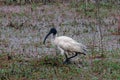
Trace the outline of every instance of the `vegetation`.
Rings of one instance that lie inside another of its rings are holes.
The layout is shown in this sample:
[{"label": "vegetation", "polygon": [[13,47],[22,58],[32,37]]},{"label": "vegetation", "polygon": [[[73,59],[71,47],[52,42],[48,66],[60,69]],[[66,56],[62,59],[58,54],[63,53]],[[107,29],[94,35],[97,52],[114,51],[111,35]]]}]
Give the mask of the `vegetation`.
[{"label": "vegetation", "polygon": [[[119,57],[120,57],[119,53],[115,53],[116,57],[110,57],[113,55],[106,55],[106,58],[98,58],[97,59],[98,55],[89,56],[83,59],[82,63],[82,67],[79,67],[74,64],[64,65],[62,64],[63,58],[63,57],[59,55],[60,56],[53,57],[52,55],[46,56],[42,58],[38,59],[28,59],[26,60],[21,57],[16,55],[16,56],[9,60],[7,59],[7,55],[4,54],[0,55],[0,75],[1,73],[0,78],[2,80],[37,80],[41,79],[58,80],[64,80],[68,79],[77,80],[81,79],[86,80],[100,80],[98,79],[107,80],[119,80],[120,78],[119,74],[120,72],[120,66]],[[111,54],[113,53],[108,53]]]},{"label": "vegetation", "polygon": [[[81,0],[75,1],[71,0],[66,2],[63,0],[63,4],[58,1],[54,2],[55,1],[49,2],[45,5],[42,4],[42,0],[2,0],[3,4],[0,3],[1,7],[0,8],[0,61],[0,80],[81,80],[120,80],[120,60],[119,58],[120,56],[119,34],[116,34],[118,23],[119,7],[117,1],[113,1],[103,2],[107,0],[101,0],[100,2],[96,3],[89,1]],[[88,54],[85,56],[80,55],[77,61],[72,60],[72,64],[63,65],[64,56],[56,55],[60,51],[55,51],[54,47],[48,41],[46,46],[42,44],[42,40],[46,33],[50,27],[55,27],[59,30],[59,35],[66,35],[72,37],[78,41],[82,41],[88,46],[89,50]]]}]

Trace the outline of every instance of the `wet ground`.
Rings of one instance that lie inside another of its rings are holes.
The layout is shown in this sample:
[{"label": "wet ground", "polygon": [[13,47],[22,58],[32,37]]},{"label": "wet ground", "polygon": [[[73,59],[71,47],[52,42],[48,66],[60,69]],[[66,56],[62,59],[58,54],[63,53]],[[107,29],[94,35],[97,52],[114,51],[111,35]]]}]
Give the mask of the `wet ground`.
[{"label": "wet ground", "polygon": [[43,45],[43,39],[48,32],[51,27],[56,27],[58,31],[58,36],[63,35],[71,37],[79,42],[81,42],[88,46],[90,52],[93,48],[96,50],[101,50],[101,43],[100,30],[101,28],[102,34],[102,48],[106,51],[116,50],[117,51],[120,47],[120,35],[116,35],[112,34],[117,32],[118,22],[118,16],[117,16],[119,12],[118,10],[111,10],[111,12],[109,12],[109,15],[102,17],[101,21],[101,25],[95,18],[87,17],[83,16],[84,14],[80,12],[75,12],[77,11],[73,8],[71,8],[70,9],[69,4],[60,4],[59,6],[57,5],[42,5],[36,6],[32,5],[14,6],[0,6],[0,53],[20,54],[24,54],[26,56],[32,56],[37,57],[35,56],[41,57],[41,55],[47,54],[56,53],[56,51],[53,46],[50,45],[50,36],[49,39],[46,44],[47,45]]}]

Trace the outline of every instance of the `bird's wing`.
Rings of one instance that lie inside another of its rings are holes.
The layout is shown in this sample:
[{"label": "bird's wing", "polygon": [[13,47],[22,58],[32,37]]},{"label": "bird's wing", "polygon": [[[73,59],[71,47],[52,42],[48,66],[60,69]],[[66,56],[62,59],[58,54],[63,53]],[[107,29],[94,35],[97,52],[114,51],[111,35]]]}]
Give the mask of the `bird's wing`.
[{"label": "bird's wing", "polygon": [[58,37],[57,41],[58,40],[57,46],[58,45],[65,50],[69,51],[80,52],[84,52],[86,50],[86,46],[81,43],[79,43],[73,39],[69,37],[64,36]]}]

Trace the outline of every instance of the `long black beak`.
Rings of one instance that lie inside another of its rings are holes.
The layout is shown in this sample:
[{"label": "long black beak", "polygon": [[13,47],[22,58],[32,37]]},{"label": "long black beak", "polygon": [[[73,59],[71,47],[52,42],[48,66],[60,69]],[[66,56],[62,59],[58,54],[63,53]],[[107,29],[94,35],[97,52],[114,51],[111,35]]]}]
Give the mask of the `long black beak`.
[{"label": "long black beak", "polygon": [[43,43],[44,45],[47,38],[50,34],[51,34],[53,33],[49,32],[44,39]]}]

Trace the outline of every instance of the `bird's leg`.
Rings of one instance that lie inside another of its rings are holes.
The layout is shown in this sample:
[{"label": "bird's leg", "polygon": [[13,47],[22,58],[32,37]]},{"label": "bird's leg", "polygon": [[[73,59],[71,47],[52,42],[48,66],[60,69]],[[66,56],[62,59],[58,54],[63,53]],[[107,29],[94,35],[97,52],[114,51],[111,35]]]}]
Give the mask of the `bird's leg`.
[{"label": "bird's leg", "polygon": [[70,64],[70,61],[67,57],[66,60],[62,63],[65,64]]},{"label": "bird's leg", "polygon": [[64,54],[66,58],[66,60],[62,63],[65,64],[69,64],[70,63],[70,59],[68,57],[66,53],[64,53]]},{"label": "bird's leg", "polygon": [[[78,54],[78,52],[75,52],[75,55],[72,56],[68,58],[66,53],[65,55],[66,59],[63,63],[64,64],[69,64],[70,63],[70,59],[76,57]],[[80,54],[84,54],[84,55],[86,54],[82,53]]]},{"label": "bird's leg", "polygon": [[64,53],[64,54],[67,60],[67,58],[68,58],[66,53]]},{"label": "bird's leg", "polygon": [[69,60],[72,58],[76,57],[78,54],[76,51],[75,55],[74,55],[70,57],[66,59],[70,59]]},{"label": "bird's leg", "polygon": [[70,62],[71,64],[70,59],[77,56],[78,54],[76,51],[75,55],[72,56],[68,58],[66,54],[65,53],[66,60],[62,63],[65,64],[70,64]]},{"label": "bird's leg", "polygon": [[61,52],[62,55],[65,55],[66,60],[62,63],[64,64],[68,64],[66,63],[70,62],[68,58],[66,53],[65,52],[67,51],[65,51],[61,48],[58,46],[58,48]]}]

